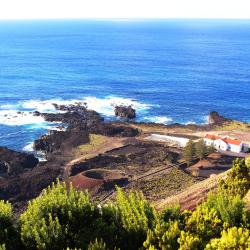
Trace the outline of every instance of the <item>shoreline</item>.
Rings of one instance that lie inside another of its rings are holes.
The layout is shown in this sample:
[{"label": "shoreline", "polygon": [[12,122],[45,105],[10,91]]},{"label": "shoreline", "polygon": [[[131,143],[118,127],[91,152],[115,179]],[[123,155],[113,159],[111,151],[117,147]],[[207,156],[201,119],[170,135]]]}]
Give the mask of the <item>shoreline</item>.
[{"label": "shoreline", "polygon": [[[161,134],[170,134],[176,136],[184,136],[188,138],[202,138],[206,132],[217,130],[230,125],[235,125],[235,121],[223,117],[216,112],[211,112],[209,116],[209,124],[203,125],[189,124],[191,125],[176,124],[166,125],[162,124],[127,121],[106,121],[100,114],[95,111],[87,109],[85,105],[65,105],[57,106],[57,109],[65,112],[53,113],[45,113],[35,112],[36,116],[41,117],[47,122],[55,122],[65,124],[67,128],[58,130],[52,130],[38,138],[34,142],[34,149],[45,154],[46,161],[41,161],[27,170],[25,164],[19,169],[19,157],[25,162],[26,157],[32,157],[34,155],[10,150],[0,146],[8,155],[15,155],[14,159],[1,157],[11,169],[18,169],[18,174],[6,172],[2,173],[0,180],[0,198],[11,200],[15,205],[17,209],[24,206],[31,199],[39,195],[42,190],[58,178],[67,183],[72,182],[75,188],[82,190],[88,187],[98,201],[108,197],[110,193],[114,194],[115,186],[118,185],[127,189],[134,188],[146,188],[145,182],[148,178],[154,187],[152,190],[157,190],[162,173],[169,186],[173,179],[180,182],[183,189],[188,186],[180,180],[189,180],[191,184],[200,180],[186,172],[183,163],[183,149],[160,142],[145,140],[147,136],[154,133]],[[166,195],[174,195],[180,189],[176,186],[173,190],[159,194],[157,200]],[[245,129],[250,132],[250,124],[238,122]],[[156,199],[153,192],[147,190],[146,194],[151,199]],[[17,185],[20,191],[14,193]],[[173,175],[171,180],[168,174]]]}]

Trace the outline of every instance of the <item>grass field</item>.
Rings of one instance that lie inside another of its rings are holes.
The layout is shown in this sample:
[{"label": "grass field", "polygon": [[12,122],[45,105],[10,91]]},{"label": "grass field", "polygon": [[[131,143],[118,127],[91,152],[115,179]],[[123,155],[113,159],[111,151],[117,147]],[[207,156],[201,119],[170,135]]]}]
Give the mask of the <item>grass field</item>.
[{"label": "grass field", "polygon": [[78,146],[75,150],[75,156],[79,157],[80,156],[90,151],[95,149],[97,147],[105,143],[106,141],[106,137],[101,135],[91,134],[90,133],[89,140],[90,140],[89,143]]},{"label": "grass field", "polygon": [[157,208],[161,210],[162,209],[167,206],[172,205],[180,204],[180,205],[183,210],[186,209],[193,209],[205,199],[207,194],[212,190],[216,189],[220,180],[226,178],[227,175],[230,170],[227,171],[220,174],[209,178],[203,181],[197,183],[191,186],[185,190],[176,195],[174,195],[165,199],[160,200],[157,204]]},{"label": "grass field", "polygon": [[216,130],[229,131],[237,130],[239,131],[250,132],[250,124],[238,121],[233,121],[228,123],[227,123],[221,126],[216,127]]},{"label": "grass field", "polygon": [[196,179],[183,171],[177,167],[173,167],[164,173],[155,176],[141,179],[142,180],[135,181],[129,185],[129,189],[138,190],[142,191],[145,196],[148,200],[154,201],[158,201],[166,197],[168,197],[175,194],[180,192],[193,185],[196,181]]}]

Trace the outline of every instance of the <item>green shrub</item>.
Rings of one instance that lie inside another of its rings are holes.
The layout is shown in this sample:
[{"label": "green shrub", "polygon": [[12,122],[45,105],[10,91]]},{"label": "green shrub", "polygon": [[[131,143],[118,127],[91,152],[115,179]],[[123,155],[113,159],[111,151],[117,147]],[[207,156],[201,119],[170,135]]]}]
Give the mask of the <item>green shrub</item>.
[{"label": "green shrub", "polygon": [[154,227],[156,217],[156,213],[152,206],[150,206],[150,203],[144,199],[142,193],[136,192],[131,192],[127,195],[118,188],[117,192],[116,203],[119,213],[122,232],[121,233],[122,240],[121,245],[123,249],[137,249],[141,247],[146,238],[148,229],[150,229]]},{"label": "green shrub", "polygon": [[227,231],[223,230],[221,238],[217,239],[212,239],[210,243],[208,244],[207,245],[205,249],[208,250],[217,250],[240,249],[244,250],[245,249],[250,249],[250,231],[246,229],[242,228],[232,227],[234,228],[229,228]]},{"label": "green shrub", "polygon": [[27,249],[62,249],[68,246],[72,248],[76,247],[80,247],[88,244],[91,238],[89,227],[93,221],[94,217],[94,207],[90,201],[88,194],[76,191],[71,188],[68,193],[64,184],[60,184],[58,180],[58,182],[45,190],[43,194],[29,203],[27,211],[22,214],[19,220],[21,232],[21,238],[23,243]]},{"label": "green shrub", "polygon": [[208,207],[206,204],[204,204],[199,205],[189,218],[187,218],[185,227],[185,231],[187,231],[191,233],[192,234],[196,235],[202,240],[203,244],[205,244],[212,238],[217,237],[219,236],[222,229],[222,222],[220,218],[220,215],[216,209]]},{"label": "green shrub", "polygon": [[0,249],[15,249],[18,247],[20,247],[19,244],[20,243],[18,237],[17,231],[15,227],[14,226],[14,219],[12,211],[12,207],[10,203],[1,200],[0,203]]},{"label": "green shrub", "polygon": [[102,239],[98,241],[97,238],[93,243],[91,242],[88,247],[88,250],[107,250],[106,245],[103,241]]},{"label": "green shrub", "polygon": [[181,231],[180,238],[179,236],[178,242],[180,245],[179,250],[198,250],[202,249],[202,243],[200,238],[199,237],[188,232]]},{"label": "green shrub", "polygon": [[162,211],[161,215],[161,219],[166,222],[170,221],[170,220],[172,221],[177,220],[181,220],[183,216],[182,215],[180,209],[180,205],[173,205],[175,206],[171,206],[165,207],[166,208]]},{"label": "green shrub", "polygon": [[155,227],[155,228],[151,230],[149,229],[147,234],[147,238],[143,245],[145,249],[161,249],[165,250],[170,249],[168,250],[174,249],[178,249],[179,245],[177,241],[178,238],[180,234],[180,230],[179,228],[178,221],[170,221],[167,223],[163,222],[159,222]]},{"label": "green shrub", "polygon": [[233,163],[233,164],[232,168],[227,177],[226,180],[222,180],[220,184],[220,188],[224,190],[230,195],[238,195],[242,198],[244,197],[250,188],[250,166],[247,166],[247,165],[244,159],[236,159]]},{"label": "green shrub", "polygon": [[245,205],[242,199],[238,195],[234,196],[229,195],[222,191],[220,191],[216,193],[211,193],[208,197],[207,201],[205,203],[207,207],[215,209],[219,214],[221,219],[224,224],[224,228],[235,226],[242,226],[246,224],[247,223],[246,218],[247,217],[246,212],[244,206]]}]

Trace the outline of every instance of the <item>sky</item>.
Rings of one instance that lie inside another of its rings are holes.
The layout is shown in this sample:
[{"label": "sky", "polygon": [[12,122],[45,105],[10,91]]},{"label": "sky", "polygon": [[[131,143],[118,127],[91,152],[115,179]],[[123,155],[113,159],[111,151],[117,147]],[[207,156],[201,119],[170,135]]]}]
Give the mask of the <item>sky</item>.
[{"label": "sky", "polygon": [[0,19],[4,20],[7,19],[62,19],[67,18],[71,19],[76,18],[98,19],[107,18],[131,19],[132,18],[213,18],[236,19],[250,19],[250,0],[0,0]]}]

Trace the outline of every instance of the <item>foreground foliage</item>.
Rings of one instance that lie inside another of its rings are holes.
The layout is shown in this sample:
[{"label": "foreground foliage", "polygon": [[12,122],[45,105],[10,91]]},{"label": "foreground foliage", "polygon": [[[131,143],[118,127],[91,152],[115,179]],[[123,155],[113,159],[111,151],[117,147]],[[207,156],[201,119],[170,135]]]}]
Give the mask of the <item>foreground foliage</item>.
[{"label": "foreground foliage", "polygon": [[24,249],[53,250],[110,250],[117,249],[134,250],[138,249],[159,250],[175,249],[186,250],[198,250],[203,249],[210,250],[219,249],[223,250],[230,249],[250,249],[250,211],[246,207],[242,199],[249,190],[250,180],[250,167],[248,161],[236,160],[226,180],[222,181],[216,193],[211,193],[206,200],[193,211],[181,211],[179,206],[168,207],[160,213],[155,210],[148,201],[144,199],[142,193],[136,192],[125,194],[121,189],[117,189],[116,200],[112,203],[101,206],[93,203],[87,193],[77,192],[71,186],[68,191],[65,185],[58,182],[45,190],[42,195],[30,202],[27,209],[19,218],[18,223],[14,223],[14,219],[11,204],[0,200],[0,250]]}]

